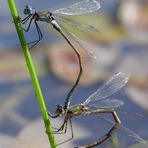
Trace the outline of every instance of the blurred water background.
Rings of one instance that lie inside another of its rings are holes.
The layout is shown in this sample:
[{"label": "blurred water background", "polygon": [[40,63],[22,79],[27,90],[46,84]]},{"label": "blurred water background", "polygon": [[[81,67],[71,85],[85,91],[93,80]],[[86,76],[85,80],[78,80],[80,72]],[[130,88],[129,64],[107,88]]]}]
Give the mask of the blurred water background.
[{"label": "blurred water background", "polygon": [[[129,112],[125,114],[118,112],[123,125],[134,131],[144,139],[148,139],[148,69],[147,65],[148,61],[148,17],[148,4],[147,0],[112,0],[106,1],[100,0],[101,8],[98,12],[92,14],[72,17],[75,21],[82,22],[93,25],[100,30],[99,34],[86,32],[85,34],[77,32],[77,35],[93,45],[93,50],[98,59],[93,60],[80,50],[82,56],[84,71],[82,79],[79,86],[73,95],[72,104],[82,102],[102,84],[106,80],[117,72],[122,71],[130,74],[131,78],[127,86],[118,93],[113,95],[112,98],[120,99],[126,103],[120,110]],[[32,147],[48,147],[48,141],[44,132],[44,128],[40,119],[40,113],[25,61],[22,52],[12,19],[8,8],[7,1],[0,0],[0,55],[1,59],[0,66],[0,147]],[[39,80],[45,101],[49,110],[54,113],[57,104],[63,104],[65,97],[75,80],[78,72],[77,60],[73,52],[62,37],[52,29],[52,27],[43,23],[39,23],[41,29],[43,33],[43,40],[30,51],[38,74]],[[111,126],[107,124],[96,116],[91,117],[73,118],[75,137],[66,147],[72,147],[72,145],[82,145],[97,139],[107,132]],[[66,6],[79,1],[73,0],[41,0],[36,1],[30,0],[23,1],[15,0],[20,17],[23,18],[23,10],[26,4],[32,5],[34,9],[47,10],[54,10]],[[144,148],[148,145],[139,144],[121,132],[116,132],[116,136],[118,140],[116,147],[125,147]],[[37,39],[37,33],[33,24],[30,31],[24,34],[28,42]],[[109,140],[100,146],[106,148],[112,147],[111,141]],[[60,119],[53,121],[55,126],[58,122],[63,123]],[[58,135],[58,141],[66,135]],[[142,118],[136,114],[143,114]],[[63,144],[59,147],[65,147]]]}]

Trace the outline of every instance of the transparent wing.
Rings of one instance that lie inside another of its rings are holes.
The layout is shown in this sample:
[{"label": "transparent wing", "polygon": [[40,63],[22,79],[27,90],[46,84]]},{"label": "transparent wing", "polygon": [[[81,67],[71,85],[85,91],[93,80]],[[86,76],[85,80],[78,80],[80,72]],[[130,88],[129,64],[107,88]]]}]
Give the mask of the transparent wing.
[{"label": "transparent wing", "polygon": [[125,104],[124,103],[124,102],[120,100],[114,99],[107,99],[103,100],[99,100],[98,102],[95,102],[95,104],[92,104],[88,106],[90,107],[94,108],[93,107],[97,108],[108,109],[114,109],[119,107]]},{"label": "transparent wing", "polygon": [[81,0],[81,1],[70,6],[65,8],[63,8],[53,11],[53,13],[58,13],[68,15],[77,15],[89,13],[96,11],[99,9],[100,9],[100,3],[96,0]]},{"label": "transparent wing", "polygon": [[96,32],[100,33],[100,31],[98,29],[91,25],[79,23],[71,19],[63,17],[64,16],[55,15],[55,17],[56,17],[59,22],[60,20],[60,22],[70,26],[71,27],[77,29],[77,30],[86,32],[87,31]]},{"label": "transparent wing", "polygon": [[84,101],[83,105],[87,105],[90,101],[95,101],[99,100],[104,99],[109,96],[120,90],[128,81],[129,77],[127,74],[120,72],[119,72],[110,79],[103,84],[98,90],[91,95]]},{"label": "transparent wing", "polygon": [[[121,125],[117,125],[117,129],[118,129],[122,132],[123,132],[128,136],[137,141],[144,144],[145,142],[145,140],[144,140],[138,135],[137,134],[126,127],[124,127],[124,126],[120,124]],[[106,122],[112,125],[115,125],[115,122],[108,118],[107,118],[100,116],[98,117],[102,117],[100,118],[106,121]]]},{"label": "transparent wing", "polygon": [[92,49],[91,49],[85,45],[86,44],[75,35],[71,32],[69,31],[61,25],[62,29],[67,35],[67,36],[80,46],[80,47],[86,51],[86,52],[91,58],[96,59],[96,55],[93,53]]}]

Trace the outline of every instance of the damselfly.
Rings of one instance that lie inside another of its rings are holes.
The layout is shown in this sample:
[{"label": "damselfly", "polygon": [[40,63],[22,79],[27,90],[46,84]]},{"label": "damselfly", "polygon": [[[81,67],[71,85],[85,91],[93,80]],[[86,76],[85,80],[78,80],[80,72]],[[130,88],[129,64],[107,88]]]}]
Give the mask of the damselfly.
[{"label": "damselfly", "polygon": [[88,148],[96,146],[100,144],[109,138],[113,134],[116,129],[122,130],[124,132],[130,137],[142,143],[146,142],[142,139],[142,138],[132,131],[125,127],[121,125],[121,122],[117,114],[117,108],[118,108],[123,105],[124,105],[124,102],[120,100],[114,99],[105,99],[120,90],[121,88],[125,86],[125,85],[128,81],[129,77],[127,74],[120,72],[116,74],[112,77],[112,78],[105,82],[97,91],[92,94],[82,103],[71,106],[70,107],[69,109],[65,110],[65,108],[63,106],[59,105],[57,106],[56,113],[54,116],[49,113],[49,116],[53,118],[65,115],[64,119],[64,123],[62,125],[57,131],[57,132],[64,131],[64,133],[66,133],[68,120],[69,121],[72,133],[72,137],[69,140],[73,138],[74,136],[73,132],[71,119],[76,116],[96,115],[98,116],[102,113],[108,113],[112,115],[114,119],[114,121],[111,120],[107,118],[101,117],[109,123],[113,125],[113,126],[109,132],[98,140],[98,141],[95,142],[84,146]]},{"label": "damselfly", "polygon": [[69,108],[71,98],[72,94],[77,86],[80,80],[82,73],[83,69],[82,68],[81,57],[79,53],[75,47],[72,41],[76,42],[81,47],[88,53],[91,57],[96,58],[92,51],[93,50],[88,49],[81,40],[72,33],[67,30],[62,24],[62,22],[75,28],[80,31],[83,30],[98,31],[96,28],[90,25],[82,24],[78,23],[59,15],[78,15],[90,13],[97,11],[99,8],[100,10],[100,3],[96,0],[81,0],[81,1],[72,5],[68,7],[59,9],[52,12],[48,11],[43,11],[35,10],[29,5],[26,6],[24,10],[24,14],[27,15],[24,19],[19,19],[22,24],[24,24],[29,21],[27,29],[23,28],[24,31],[28,32],[33,21],[36,28],[38,35],[38,39],[34,41],[33,41],[29,43],[34,43],[32,47],[31,48],[35,46],[43,37],[41,30],[38,24],[38,21],[43,22],[45,22],[52,25],[53,28],[61,34],[77,55],[79,62],[79,73],[76,81],[74,85],[69,92],[65,101],[65,105],[64,107],[65,109]]}]

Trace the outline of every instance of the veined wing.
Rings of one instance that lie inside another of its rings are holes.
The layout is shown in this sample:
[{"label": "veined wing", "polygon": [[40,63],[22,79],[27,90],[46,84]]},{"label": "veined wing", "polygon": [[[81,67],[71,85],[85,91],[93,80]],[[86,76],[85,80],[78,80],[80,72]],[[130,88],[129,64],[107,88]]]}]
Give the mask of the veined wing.
[{"label": "veined wing", "polygon": [[95,101],[104,99],[109,96],[120,90],[121,88],[125,86],[125,85],[128,81],[129,77],[127,74],[120,72],[119,72],[110,79],[103,84],[98,90],[91,95],[84,101],[83,105],[87,105],[90,101]]},{"label": "veined wing", "polygon": [[[137,141],[144,144],[145,142],[145,140],[144,140],[138,135],[134,132],[126,127],[120,124],[118,126],[117,124],[117,129],[118,129],[122,132],[123,132],[128,136]],[[115,125],[115,122],[108,118],[107,118],[100,116],[99,117],[104,120],[108,123],[112,125]]]},{"label": "veined wing", "polygon": [[89,107],[95,108],[98,109],[96,108],[107,109],[114,109],[119,107],[125,104],[124,103],[124,102],[120,100],[116,99],[106,99],[104,100],[99,100],[98,102],[94,102],[96,103],[94,104],[89,105]]},{"label": "veined wing", "polygon": [[96,0],[82,0],[79,2],[74,4],[69,6],[70,7],[63,8],[53,11],[53,13],[58,13],[68,15],[78,15],[82,14],[91,13],[98,10],[99,8],[100,10],[100,3]]},{"label": "veined wing", "polygon": [[70,26],[71,27],[77,29],[77,30],[86,32],[87,31],[96,32],[100,33],[100,31],[92,25],[85,24],[83,23],[79,23],[71,19],[63,17],[64,16],[55,15],[55,16],[58,20],[59,21],[62,23],[63,23]]},{"label": "veined wing", "polygon": [[70,38],[71,39],[76,43],[83,49],[84,49],[91,58],[96,59],[96,55],[93,53],[92,49],[91,49],[85,45],[85,43],[75,35],[71,32],[67,30],[64,26],[61,25],[62,29]]}]

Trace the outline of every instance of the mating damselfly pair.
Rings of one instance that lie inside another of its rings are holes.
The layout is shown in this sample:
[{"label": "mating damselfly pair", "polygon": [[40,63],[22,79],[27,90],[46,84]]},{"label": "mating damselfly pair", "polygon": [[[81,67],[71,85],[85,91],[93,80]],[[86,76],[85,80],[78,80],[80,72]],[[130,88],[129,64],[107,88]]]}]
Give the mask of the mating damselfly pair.
[{"label": "mating damselfly pair", "polygon": [[78,23],[68,18],[66,18],[62,15],[72,16],[70,15],[78,15],[90,13],[97,11],[99,8],[100,10],[100,3],[96,0],[83,0],[79,2],[72,5],[68,7],[59,9],[52,12],[51,12],[47,10],[37,10],[33,9],[30,5],[26,5],[25,9],[24,10],[24,14],[27,15],[24,19],[19,18],[19,19],[22,24],[26,24],[28,21],[28,26],[25,30],[25,28],[22,29],[26,32],[28,32],[31,26],[31,25],[33,21],[38,34],[38,39],[34,41],[29,42],[29,44],[33,44],[30,48],[34,47],[43,37],[43,35],[40,28],[38,24],[38,21],[43,22],[45,22],[52,25],[55,30],[61,34],[73,50],[77,56],[78,57],[79,65],[79,73],[75,82],[75,83],[69,92],[66,98],[65,107],[66,109],[69,105],[72,94],[77,86],[80,80],[83,70],[81,59],[81,56],[74,45],[75,42],[77,44],[87,52],[89,56],[95,59],[96,57],[92,50],[85,45],[83,41],[79,39],[76,35],[68,30],[64,27],[63,23],[70,26],[71,27],[75,28],[80,31],[88,31],[99,32],[99,30],[95,28],[95,27],[91,25]]},{"label": "mating damselfly pair", "polygon": [[79,66],[80,70],[76,81],[74,85],[69,92],[63,106],[58,104],[56,110],[56,115],[52,115],[49,111],[49,117],[56,118],[60,116],[64,116],[64,121],[60,128],[56,132],[61,133],[62,131],[66,134],[67,126],[68,121],[70,124],[72,135],[71,139],[74,137],[71,119],[76,116],[96,115],[98,116],[102,113],[108,113],[112,115],[114,119],[114,122],[109,119],[103,117],[104,121],[105,120],[113,126],[109,132],[98,140],[97,141],[87,145],[84,147],[92,147],[96,146],[100,144],[106,140],[113,134],[116,129],[119,129],[125,132],[129,136],[142,143],[146,142],[135,133],[127,128],[121,125],[121,122],[117,114],[116,109],[123,105],[124,103],[123,101],[115,99],[105,99],[116,92],[122,88],[128,81],[128,76],[124,73],[118,73],[106,82],[95,92],[91,95],[82,103],[70,106],[72,94],[77,86],[81,77],[83,71],[81,61],[81,56],[73,44],[74,41],[87,52],[92,58],[96,58],[91,49],[89,49],[85,46],[84,42],[79,39],[76,35],[66,29],[62,24],[62,22],[81,31],[86,30],[97,32],[100,32],[96,28],[91,25],[81,24],[74,21],[70,19],[63,17],[63,15],[79,15],[89,13],[96,11],[100,8],[100,3],[96,0],[84,0],[65,8],[59,9],[52,12],[48,11],[43,11],[35,10],[29,5],[26,6],[24,10],[24,14],[27,15],[24,19],[20,19],[21,23],[24,24],[29,21],[28,26],[24,31],[28,32],[33,21],[36,28],[38,35],[38,39],[29,43],[33,44],[31,48],[37,44],[43,37],[41,30],[38,24],[38,21],[45,22],[51,24],[55,30],[57,30],[65,39],[77,55],[79,62]]}]

